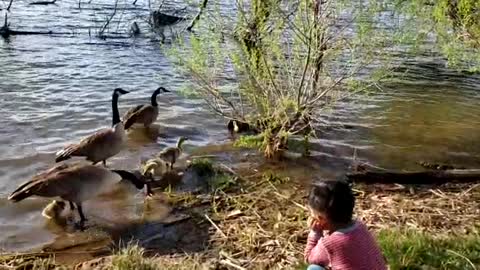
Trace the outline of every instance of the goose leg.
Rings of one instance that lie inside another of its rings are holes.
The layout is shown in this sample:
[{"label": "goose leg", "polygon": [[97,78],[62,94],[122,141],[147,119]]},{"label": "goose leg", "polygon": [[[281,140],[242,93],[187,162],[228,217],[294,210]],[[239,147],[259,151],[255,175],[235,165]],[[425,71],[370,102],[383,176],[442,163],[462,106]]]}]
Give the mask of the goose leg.
[{"label": "goose leg", "polygon": [[80,203],[77,203],[77,209],[81,219],[80,222],[84,222],[87,221],[87,220],[84,215],[82,207]]},{"label": "goose leg", "polygon": [[74,211],[72,210],[75,210],[75,207],[72,201],[69,201],[70,209],[70,210]]},{"label": "goose leg", "polygon": [[80,203],[76,203],[77,209],[78,212],[80,217],[80,221],[76,223],[75,222],[75,227],[76,227],[82,231],[85,229],[85,221],[87,221],[83,213],[83,211],[82,207]]},{"label": "goose leg", "polygon": [[151,189],[150,183],[147,183],[145,184],[146,188],[145,193],[147,194],[144,194],[148,197],[154,196],[152,195],[154,194]]}]

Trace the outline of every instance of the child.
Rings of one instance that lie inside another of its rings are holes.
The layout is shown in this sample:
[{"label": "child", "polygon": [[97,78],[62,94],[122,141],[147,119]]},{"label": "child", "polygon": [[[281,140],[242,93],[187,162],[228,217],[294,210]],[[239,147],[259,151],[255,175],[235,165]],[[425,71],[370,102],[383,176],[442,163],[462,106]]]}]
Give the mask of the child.
[{"label": "child", "polygon": [[326,269],[339,270],[386,270],[387,268],[381,252],[373,237],[367,229],[365,225],[359,221],[352,220],[353,209],[355,203],[355,199],[348,183],[341,181],[322,181],[314,186],[309,193],[308,204],[311,215],[308,222],[310,230],[305,251],[305,258],[309,265],[308,270],[322,270]]}]

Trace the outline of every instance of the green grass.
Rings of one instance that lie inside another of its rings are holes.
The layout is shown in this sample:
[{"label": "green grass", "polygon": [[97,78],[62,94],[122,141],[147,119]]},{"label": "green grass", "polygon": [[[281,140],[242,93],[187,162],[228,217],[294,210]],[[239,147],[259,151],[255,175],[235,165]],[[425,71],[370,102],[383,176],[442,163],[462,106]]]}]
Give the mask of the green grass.
[{"label": "green grass", "polygon": [[378,233],[377,239],[390,266],[391,270],[404,269],[414,270],[419,269],[460,269],[464,270],[475,269],[480,269],[480,235],[474,233],[467,235],[437,235],[413,231],[389,230],[384,230]]},{"label": "green grass", "polygon": [[237,138],[234,143],[234,147],[241,148],[255,149],[259,149],[262,147],[263,141],[264,139],[262,134],[257,134],[259,135],[242,135]]},{"label": "green grass", "polygon": [[144,249],[138,246],[130,243],[127,247],[121,250],[113,256],[111,266],[107,269],[112,270],[155,270],[160,269],[157,263],[152,258],[144,257]]},{"label": "green grass", "polygon": [[213,175],[215,172],[213,164],[211,160],[210,159],[202,158],[195,158],[197,159],[193,159],[191,165],[190,165],[198,174],[198,175],[203,177]]},{"label": "green grass", "polygon": [[198,158],[193,160],[192,159],[191,168],[195,170],[199,176],[207,179],[209,185],[212,190],[221,190],[225,191],[229,188],[233,187],[236,183],[236,179],[231,175],[227,174],[223,171],[222,171],[215,167],[210,159]]}]

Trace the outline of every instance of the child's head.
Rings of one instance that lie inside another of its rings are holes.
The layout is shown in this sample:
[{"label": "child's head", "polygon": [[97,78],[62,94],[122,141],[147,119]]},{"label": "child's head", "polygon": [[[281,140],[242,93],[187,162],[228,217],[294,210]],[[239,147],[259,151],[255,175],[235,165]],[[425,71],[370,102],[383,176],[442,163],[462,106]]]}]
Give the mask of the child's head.
[{"label": "child's head", "polygon": [[331,225],[336,224],[346,224],[351,222],[352,218],[355,199],[351,189],[348,183],[343,181],[322,181],[315,183],[311,190],[308,199],[308,204],[313,216],[319,220]]}]

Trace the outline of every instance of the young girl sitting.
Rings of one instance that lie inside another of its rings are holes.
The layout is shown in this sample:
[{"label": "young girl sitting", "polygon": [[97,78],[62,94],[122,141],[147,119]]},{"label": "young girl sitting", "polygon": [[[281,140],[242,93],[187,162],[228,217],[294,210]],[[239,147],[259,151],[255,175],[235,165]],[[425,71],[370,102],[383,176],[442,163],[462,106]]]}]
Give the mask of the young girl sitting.
[{"label": "young girl sitting", "polygon": [[322,270],[326,269],[339,270],[386,270],[387,268],[381,252],[374,238],[363,223],[359,221],[352,220],[352,217],[355,200],[351,189],[348,183],[341,181],[324,181],[317,184],[311,189],[308,200],[308,204],[311,215],[308,222],[310,230],[305,251],[305,258],[309,265],[308,270]]}]

